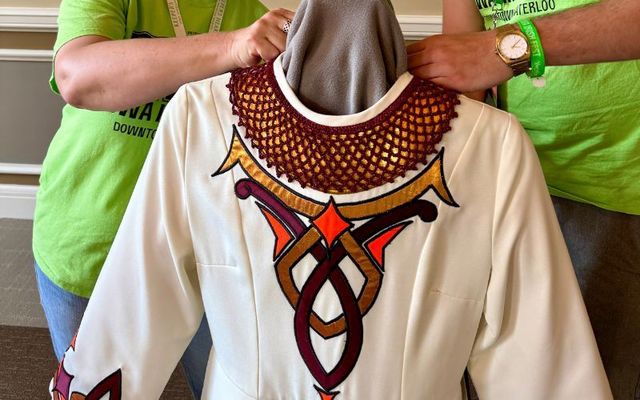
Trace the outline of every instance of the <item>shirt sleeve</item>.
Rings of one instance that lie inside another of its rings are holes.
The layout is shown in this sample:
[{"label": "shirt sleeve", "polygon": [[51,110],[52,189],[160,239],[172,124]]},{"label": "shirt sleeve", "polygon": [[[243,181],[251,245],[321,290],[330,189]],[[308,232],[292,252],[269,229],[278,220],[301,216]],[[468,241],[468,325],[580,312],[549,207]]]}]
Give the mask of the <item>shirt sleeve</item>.
[{"label": "shirt sleeve", "polygon": [[533,146],[515,118],[511,117],[510,124],[503,141],[497,178],[492,236],[492,268],[480,327],[468,366],[480,400],[556,400],[579,399],[607,400],[612,397],[574,272],[556,217]]},{"label": "shirt sleeve", "polygon": [[110,399],[146,399],[159,398],[171,374],[202,320],[203,312],[187,209],[184,176],[185,169],[184,158],[186,136],[187,100],[184,89],[180,89],[168,106],[162,119],[153,145],[85,313],[76,337],[67,351],[51,384],[52,397],[71,399],[74,392],[97,400],[107,393],[111,395]]},{"label": "shirt sleeve", "polygon": [[[128,1],[122,0],[62,0],[60,7],[58,21],[58,31],[54,48],[54,58],[60,48],[69,41],[82,36],[93,35],[103,36],[113,40],[125,38],[126,28],[126,18]],[[52,63],[52,74],[50,78],[50,87],[57,95],[59,92],[54,75]]]}]

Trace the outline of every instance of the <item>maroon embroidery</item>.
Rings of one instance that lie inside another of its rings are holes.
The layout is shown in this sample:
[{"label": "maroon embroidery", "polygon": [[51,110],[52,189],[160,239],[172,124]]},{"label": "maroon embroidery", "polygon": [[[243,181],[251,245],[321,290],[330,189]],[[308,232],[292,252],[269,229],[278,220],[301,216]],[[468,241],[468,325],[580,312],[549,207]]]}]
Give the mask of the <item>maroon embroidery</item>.
[{"label": "maroon embroidery", "polygon": [[73,338],[70,345],[62,359],[54,376],[53,382],[52,395],[53,400],[101,400],[104,396],[108,394],[108,400],[121,400],[122,396],[122,374],[120,369],[111,374],[92,389],[86,396],[78,392],[74,392],[70,394],[71,383],[75,377],[67,372],[64,366],[67,353],[71,351],[75,351],[77,334]]},{"label": "maroon embroidery", "polygon": [[122,377],[121,370],[118,370],[106,378],[90,391],[86,396],[85,400],[98,400],[102,399],[104,395],[109,395],[108,400],[121,400],[122,390]]},{"label": "maroon embroidery", "polygon": [[441,140],[444,133],[450,130],[450,123],[457,115],[454,109],[459,100],[456,93],[429,82],[414,78],[397,99],[383,112],[370,120],[356,125],[337,127],[323,126],[307,119],[289,104],[276,81],[272,63],[234,71],[228,84],[233,111],[239,118],[239,125],[246,128],[246,137],[269,167],[274,167],[278,177],[284,175],[290,181],[296,181],[303,187],[308,186],[327,193],[353,193],[366,190],[393,181],[427,162],[428,155],[436,153],[435,147]]},{"label": "maroon embroidery", "polygon": [[121,370],[117,370],[102,381],[91,390],[86,396],[78,392],[73,392],[69,398],[70,385],[75,376],[68,374],[63,365],[64,359],[61,363],[54,379],[54,386],[52,390],[52,395],[54,400],[102,400],[106,394],[108,400],[122,400],[122,375]]}]

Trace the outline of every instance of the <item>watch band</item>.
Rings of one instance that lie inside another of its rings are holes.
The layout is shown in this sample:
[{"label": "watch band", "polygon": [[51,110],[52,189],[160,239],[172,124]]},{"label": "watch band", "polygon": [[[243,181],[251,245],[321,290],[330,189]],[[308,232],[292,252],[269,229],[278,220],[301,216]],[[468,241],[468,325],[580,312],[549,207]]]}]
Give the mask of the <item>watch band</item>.
[{"label": "watch band", "polygon": [[512,69],[514,72],[514,76],[516,76],[524,73],[528,73],[530,70],[530,59],[526,58],[520,60],[511,62],[512,63],[508,64]]}]

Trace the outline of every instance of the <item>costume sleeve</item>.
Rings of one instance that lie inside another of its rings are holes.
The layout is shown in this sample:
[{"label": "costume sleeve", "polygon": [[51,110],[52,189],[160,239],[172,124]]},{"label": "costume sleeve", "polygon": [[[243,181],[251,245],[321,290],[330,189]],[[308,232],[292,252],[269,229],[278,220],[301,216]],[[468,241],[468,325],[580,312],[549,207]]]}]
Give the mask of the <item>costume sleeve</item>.
[{"label": "costume sleeve", "polygon": [[[54,48],[54,58],[60,48],[69,41],[82,36],[93,35],[103,36],[115,40],[125,38],[128,1],[122,0],[63,0],[60,5],[58,20],[58,31]],[[59,92],[53,71],[49,82],[52,89],[57,95]]]},{"label": "costume sleeve", "polygon": [[564,242],[534,149],[517,120],[512,117],[503,141],[497,178],[492,236],[492,268],[480,327],[468,366],[480,400],[557,400],[580,399],[606,400],[612,397],[570,259]]},{"label": "costume sleeve", "polygon": [[71,399],[74,392],[91,399],[101,399],[105,393],[110,393],[110,399],[157,399],[202,320],[203,312],[186,203],[184,154],[186,137],[187,103],[184,89],[180,89],[168,106],[122,222],[86,310],[77,335],[65,355],[51,386],[53,398],[62,395],[64,399]]}]

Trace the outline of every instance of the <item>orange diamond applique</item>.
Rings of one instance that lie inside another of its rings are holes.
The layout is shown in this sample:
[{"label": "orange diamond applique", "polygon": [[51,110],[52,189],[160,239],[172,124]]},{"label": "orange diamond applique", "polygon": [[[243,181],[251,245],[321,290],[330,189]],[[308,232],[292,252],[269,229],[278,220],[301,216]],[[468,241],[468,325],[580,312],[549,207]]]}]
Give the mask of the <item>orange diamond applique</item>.
[{"label": "orange diamond applique", "polygon": [[315,219],[310,222],[317,228],[324,238],[330,249],[332,247],[336,239],[353,226],[350,222],[346,221],[340,214],[332,197],[325,208]]}]

